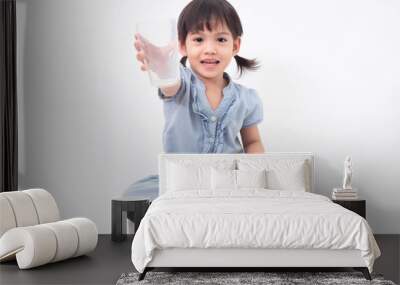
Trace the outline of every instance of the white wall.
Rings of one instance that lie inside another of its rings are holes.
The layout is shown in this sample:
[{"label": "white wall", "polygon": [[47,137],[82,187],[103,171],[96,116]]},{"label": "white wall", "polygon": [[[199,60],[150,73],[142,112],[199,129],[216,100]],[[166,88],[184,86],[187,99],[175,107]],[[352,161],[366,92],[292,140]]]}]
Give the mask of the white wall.
[{"label": "white wall", "polygon": [[[132,46],[135,21],[146,18],[171,16],[176,17],[188,1],[138,0],[17,0],[18,29],[19,125],[19,178],[20,188],[43,187],[55,196],[63,217],[85,216],[95,220],[101,234],[110,232],[110,199],[119,195],[134,181],[146,175],[157,173],[157,156],[162,150],[161,135],[163,127],[162,105],[148,79],[139,69]],[[265,121],[259,126],[265,147],[269,152],[312,151],[316,157],[318,193],[329,195],[333,187],[340,186],[345,155],[352,155],[354,163],[354,184],[367,201],[367,218],[375,233],[400,233],[400,193],[399,188],[400,146],[400,32],[400,1],[351,0],[327,1],[312,0],[304,1],[230,1],[236,8],[242,20],[245,34],[240,55],[247,57],[257,57],[262,63],[261,71],[246,74],[238,82],[257,89],[264,102]],[[232,65],[228,71],[233,75],[236,68]]]}]

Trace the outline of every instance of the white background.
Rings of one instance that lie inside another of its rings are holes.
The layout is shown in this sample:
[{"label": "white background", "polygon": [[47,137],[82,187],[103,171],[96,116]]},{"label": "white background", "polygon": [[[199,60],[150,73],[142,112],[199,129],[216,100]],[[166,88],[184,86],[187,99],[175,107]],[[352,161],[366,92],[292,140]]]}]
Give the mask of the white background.
[{"label": "white background", "polygon": [[[17,0],[18,38],[19,172],[20,189],[39,187],[45,188],[53,194],[64,218],[83,216],[90,218],[97,224],[100,233],[111,233],[111,198],[120,195],[135,181],[147,175],[157,173],[157,156],[162,151],[163,107],[146,74],[140,71],[133,47],[133,37],[136,21],[150,18],[177,17],[188,1],[178,0],[34,0]],[[314,152],[316,160],[316,192],[328,196],[333,188],[341,185],[345,155],[351,155],[354,163],[353,184],[367,201],[367,219],[375,233],[400,233],[400,149],[400,32],[400,1],[349,0],[329,1],[312,0],[304,1],[240,1],[230,1],[240,14],[244,30],[240,56],[260,59],[263,67],[257,72],[249,73],[237,80],[235,65],[231,64],[228,71],[238,83],[257,89],[264,103],[264,122],[258,126],[267,152]]]}]

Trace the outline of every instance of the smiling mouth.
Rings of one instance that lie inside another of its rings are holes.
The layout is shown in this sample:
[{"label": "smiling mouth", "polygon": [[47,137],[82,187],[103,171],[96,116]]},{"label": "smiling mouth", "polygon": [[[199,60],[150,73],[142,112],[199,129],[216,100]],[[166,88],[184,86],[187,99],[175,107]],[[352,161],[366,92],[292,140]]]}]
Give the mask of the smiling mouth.
[{"label": "smiling mouth", "polygon": [[220,61],[218,60],[201,60],[200,63],[202,64],[211,65],[215,65],[220,63]]}]

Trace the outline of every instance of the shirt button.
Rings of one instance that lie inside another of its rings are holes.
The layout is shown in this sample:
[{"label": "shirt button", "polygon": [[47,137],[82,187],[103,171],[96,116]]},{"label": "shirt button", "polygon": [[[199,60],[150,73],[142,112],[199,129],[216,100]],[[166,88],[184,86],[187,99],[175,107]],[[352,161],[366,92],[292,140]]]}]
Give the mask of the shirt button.
[{"label": "shirt button", "polygon": [[211,116],[211,118],[210,118],[212,122],[214,122],[218,119],[217,118],[216,116]]}]

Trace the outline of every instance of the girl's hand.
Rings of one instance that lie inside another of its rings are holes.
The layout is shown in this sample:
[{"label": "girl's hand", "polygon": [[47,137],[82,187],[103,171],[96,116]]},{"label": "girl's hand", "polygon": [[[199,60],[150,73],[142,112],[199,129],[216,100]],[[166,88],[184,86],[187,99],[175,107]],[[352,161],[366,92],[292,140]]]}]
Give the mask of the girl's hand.
[{"label": "girl's hand", "polygon": [[144,71],[151,70],[158,74],[161,78],[163,75],[167,75],[170,68],[169,64],[173,52],[176,52],[176,43],[172,42],[166,46],[160,47],[156,46],[151,43],[141,35],[138,32],[135,36],[135,41],[134,45],[137,51],[136,59],[142,63],[141,70]]},{"label": "girl's hand", "polygon": [[135,34],[135,40],[134,45],[137,52],[136,55],[137,60],[141,62],[142,63],[141,68],[142,71],[146,71],[148,70],[148,66],[145,60],[146,56],[145,52],[144,51],[144,43],[141,41],[140,36],[139,34]]}]

